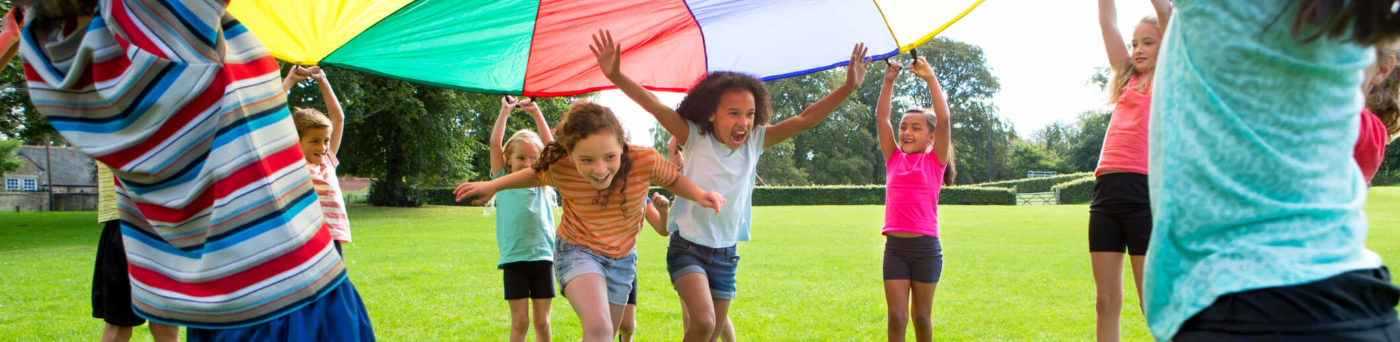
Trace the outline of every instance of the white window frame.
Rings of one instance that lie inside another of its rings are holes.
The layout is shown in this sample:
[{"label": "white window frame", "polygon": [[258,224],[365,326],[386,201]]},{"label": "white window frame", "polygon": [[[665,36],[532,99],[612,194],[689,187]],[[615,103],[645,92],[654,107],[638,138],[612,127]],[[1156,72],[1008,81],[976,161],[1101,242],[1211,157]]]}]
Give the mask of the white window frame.
[{"label": "white window frame", "polygon": [[37,180],[33,179],[23,179],[23,191],[38,191]]},{"label": "white window frame", "polygon": [[21,189],[20,185],[21,183],[19,178],[6,178],[5,183],[5,191],[18,191]]}]

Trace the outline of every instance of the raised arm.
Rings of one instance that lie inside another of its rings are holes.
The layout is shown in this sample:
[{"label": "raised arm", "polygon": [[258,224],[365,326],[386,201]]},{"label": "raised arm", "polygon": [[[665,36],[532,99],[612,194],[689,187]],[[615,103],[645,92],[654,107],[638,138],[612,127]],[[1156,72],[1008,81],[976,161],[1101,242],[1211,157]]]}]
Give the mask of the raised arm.
[{"label": "raised arm", "polygon": [[895,80],[904,67],[895,61],[887,59],[880,95],[875,112],[878,141],[882,153],[882,157],[886,160],[894,153],[898,151],[893,134],[893,128],[890,120],[891,104],[891,99]]},{"label": "raised arm", "polygon": [[[510,113],[517,103],[511,96],[504,96],[501,100],[501,107],[493,127],[489,142],[489,161],[491,176],[498,174],[506,165],[503,150],[502,141]],[[545,138],[542,133],[541,139]]]},{"label": "raised arm", "polygon": [[1173,5],[1170,0],[1151,0],[1152,5],[1156,13],[1158,19],[1160,32],[1165,36],[1167,26],[1172,15]]},{"label": "raised arm", "polygon": [[848,64],[845,82],[831,93],[812,105],[808,107],[796,116],[786,119],[767,129],[763,145],[765,148],[782,142],[801,132],[813,127],[822,121],[853,93],[863,82],[868,62],[865,57],[868,50],[863,43],[855,45]]},{"label": "raised arm", "polygon": [[676,137],[683,145],[686,141],[689,130],[685,121],[675,110],[665,105],[651,93],[621,72],[620,67],[620,56],[621,46],[615,43],[609,30],[600,30],[597,34],[593,35],[593,45],[590,45],[590,49],[597,60],[601,71],[615,86],[645,110],[652,114],[661,125],[672,135]]},{"label": "raised arm", "polygon": [[724,206],[726,200],[720,193],[711,191],[706,191],[700,188],[687,178],[679,174],[670,186],[663,187],[677,196],[694,201],[703,207],[715,209],[716,214],[720,213],[720,208]]},{"label": "raised arm", "polygon": [[1116,72],[1120,72],[1119,68],[1123,67],[1130,56],[1116,22],[1116,10],[1114,0],[1099,0],[1099,22],[1108,59],[1110,66]]},{"label": "raised arm", "polygon": [[297,65],[293,65],[288,71],[287,75],[284,79],[283,87],[284,89],[284,93],[289,93],[291,88],[297,83],[311,76],[310,72],[304,67]]},{"label": "raised arm", "polygon": [[550,126],[546,121],[543,114],[533,100],[527,100],[529,99],[520,101],[518,105],[528,113],[531,115],[537,126],[537,132],[543,144],[548,144],[553,141],[552,132]]},{"label": "raised arm", "polygon": [[489,200],[496,192],[507,189],[513,189],[539,187],[543,185],[539,179],[534,169],[524,169],[489,181],[479,182],[469,182],[463,183],[454,189],[455,200],[459,202],[465,199],[475,197],[471,204],[482,204]]},{"label": "raised arm", "polygon": [[331,127],[330,154],[337,155],[343,137],[344,115],[343,111],[329,81],[324,72],[320,67],[312,67],[308,69],[317,83],[327,109],[327,114],[331,122]]},{"label": "raised arm", "polygon": [[652,200],[648,204],[646,210],[647,210],[645,219],[652,228],[661,236],[669,236],[669,232],[666,227],[669,208],[669,201],[657,191],[652,194]]},{"label": "raised arm", "polygon": [[951,138],[950,116],[947,104],[937,78],[926,60],[920,57],[912,65],[912,73],[927,83],[932,101],[931,107],[934,111],[937,120],[934,132],[934,142],[933,151],[942,163],[947,164],[952,154],[951,150],[953,149]]}]

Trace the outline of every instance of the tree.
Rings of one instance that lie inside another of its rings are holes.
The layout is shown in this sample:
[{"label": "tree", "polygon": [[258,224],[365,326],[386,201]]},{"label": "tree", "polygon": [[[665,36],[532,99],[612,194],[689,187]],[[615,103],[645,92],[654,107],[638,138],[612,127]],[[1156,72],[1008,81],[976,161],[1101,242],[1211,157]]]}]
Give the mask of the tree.
[{"label": "tree", "polygon": [[[484,180],[489,177],[486,144],[492,124],[500,107],[499,95],[476,94],[415,84],[338,68],[326,68],[328,77],[342,103],[346,117],[344,141],[338,155],[341,174],[376,177],[369,196],[371,204],[391,206],[416,206],[421,204],[416,188],[420,186],[446,186],[468,179]],[[304,83],[293,87],[289,95],[288,105],[325,109],[318,90],[311,83]],[[550,123],[556,123],[566,105],[565,99],[542,99],[539,104]],[[533,128],[534,122],[522,115],[512,117],[508,129]]]},{"label": "tree", "polygon": [[1028,171],[1039,171],[1070,172],[1071,169],[1066,162],[1057,155],[1050,153],[1040,146],[1032,142],[1019,139],[1013,142],[1012,150],[1009,157],[1011,172],[1022,177],[1026,176]]},{"label": "tree", "polygon": [[1099,156],[1111,116],[1111,110],[1090,110],[1080,114],[1077,121],[1075,130],[1076,134],[1070,139],[1071,145],[1065,160],[1073,170],[1083,172],[1093,171],[1097,166]]},{"label": "tree", "polygon": [[22,145],[20,141],[16,140],[0,140],[0,176],[2,176],[6,173],[18,169],[23,166],[23,161],[16,153]]}]

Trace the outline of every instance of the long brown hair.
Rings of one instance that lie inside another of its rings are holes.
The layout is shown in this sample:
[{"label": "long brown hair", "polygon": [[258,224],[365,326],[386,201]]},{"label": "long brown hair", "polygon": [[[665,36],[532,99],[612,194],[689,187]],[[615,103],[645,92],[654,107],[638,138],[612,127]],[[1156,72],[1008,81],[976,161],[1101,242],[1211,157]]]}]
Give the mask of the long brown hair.
[{"label": "long brown hair", "polygon": [[[1131,79],[1135,77],[1139,77],[1144,75],[1134,66],[1130,48],[1129,52],[1130,56],[1120,65],[1114,69],[1114,76],[1110,83],[1110,95],[1109,104],[1115,104],[1118,100]],[[1149,24],[1155,27],[1160,27],[1158,19],[1154,16],[1147,16],[1139,21],[1139,25],[1144,24]],[[1139,79],[1139,84],[1145,89],[1150,89],[1152,79],[1148,79]],[[1160,35],[1157,39],[1159,45],[1161,41]]]},{"label": "long brown hair", "polygon": [[625,133],[620,123],[610,109],[604,106],[585,101],[579,101],[573,103],[564,115],[568,118],[554,133],[554,141],[544,146],[540,156],[532,167],[537,172],[546,172],[551,165],[568,156],[580,140],[595,134],[613,134],[622,149],[620,166],[614,175],[609,187],[598,191],[598,196],[593,203],[606,204],[614,191],[623,197],[618,207],[625,212],[623,204],[626,200],[625,189],[632,162],[628,155],[629,147],[626,143]]},{"label": "long brown hair", "polygon": [[28,7],[23,14],[38,19],[66,19],[83,16],[93,15],[97,5],[96,0],[16,0],[12,2],[15,7]]}]

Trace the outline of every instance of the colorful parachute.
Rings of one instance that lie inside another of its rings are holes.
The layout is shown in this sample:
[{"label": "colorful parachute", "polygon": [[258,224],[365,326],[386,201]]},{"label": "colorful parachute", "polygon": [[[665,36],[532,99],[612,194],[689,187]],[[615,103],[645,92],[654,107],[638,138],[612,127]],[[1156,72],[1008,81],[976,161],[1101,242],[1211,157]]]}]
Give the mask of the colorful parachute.
[{"label": "colorful parachute", "polygon": [[588,48],[591,34],[607,28],[622,46],[622,71],[650,90],[685,91],[712,69],[745,72],[767,80],[800,75],[846,64],[855,43],[864,42],[877,60],[909,50],[946,28],[978,5],[982,0],[497,0],[234,0],[228,9],[280,59],[298,64],[342,67],[420,83],[477,92],[551,96],[571,95],[613,87],[601,74]]}]

